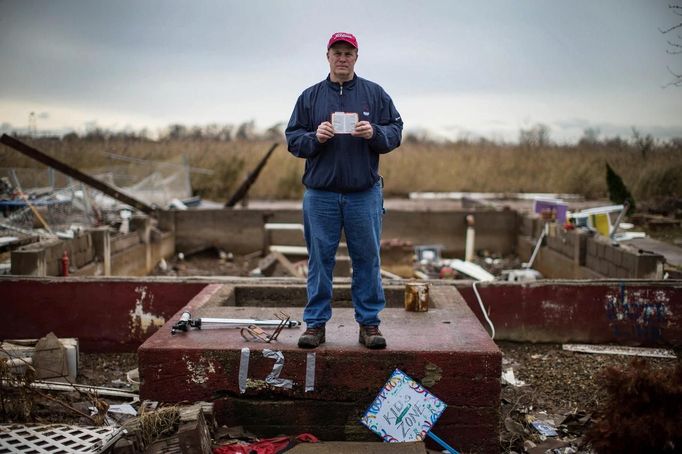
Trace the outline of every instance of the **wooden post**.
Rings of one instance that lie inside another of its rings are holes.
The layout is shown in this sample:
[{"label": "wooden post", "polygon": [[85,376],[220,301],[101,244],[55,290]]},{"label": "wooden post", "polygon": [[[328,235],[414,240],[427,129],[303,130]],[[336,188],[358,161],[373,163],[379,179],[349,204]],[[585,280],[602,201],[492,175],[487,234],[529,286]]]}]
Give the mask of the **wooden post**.
[{"label": "wooden post", "polygon": [[90,231],[94,247],[96,254],[103,263],[105,276],[111,276],[111,242],[109,228],[107,227],[101,227]]}]

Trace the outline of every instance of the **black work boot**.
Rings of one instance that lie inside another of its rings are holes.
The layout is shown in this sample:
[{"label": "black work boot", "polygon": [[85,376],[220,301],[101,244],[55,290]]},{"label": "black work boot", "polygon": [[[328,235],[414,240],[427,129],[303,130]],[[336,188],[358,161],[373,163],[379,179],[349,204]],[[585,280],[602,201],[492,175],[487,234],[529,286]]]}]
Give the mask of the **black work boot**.
[{"label": "black work boot", "polygon": [[315,328],[307,328],[305,332],[299,337],[298,343],[298,347],[303,348],[316,348],[321,344],[325,342],[325,325]]},{"label": "black work boot", "polygon": [[359,336],[359,342],[365,346],[370,349],[381,349],[386,348],[386,341],[379,329],[378,326],[360,325]]}]

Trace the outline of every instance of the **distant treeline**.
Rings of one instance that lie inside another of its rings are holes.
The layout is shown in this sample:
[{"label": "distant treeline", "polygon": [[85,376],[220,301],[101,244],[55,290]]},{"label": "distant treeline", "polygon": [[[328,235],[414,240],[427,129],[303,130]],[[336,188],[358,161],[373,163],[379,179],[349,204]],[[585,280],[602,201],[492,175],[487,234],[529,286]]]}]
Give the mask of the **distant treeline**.
[{"label": "distant treeline", "polygon": [[[405,134],[401,148],[381,157],[380,170],[386,182],[385,193],[390,196],[404,196],[414,191],[533,192],[574,193],[590,198],[607,198],[606,163],[617,173],[637,200],[661,197],[682,197],[682,139],[658,140],[634,130],[630,138],[600,138],[596,131],[587,131],[576,144],[557,144],[552,142],[545,127],[539,125],[520,132],[519,143],[503,143],[480,139],[475,140],[439,141],[424,135]],[[252,121],[233,127],[196,127],[170,126],[165,134],[154,140],[140,133],[115,133],[93,130],[84,135],[68,134],[62,137],[22,138],[39,149],[80,169],[89,170],[116,169],[117,175],[150,174],[154,163],[163,162],[185,163],[192,167],[191,183],[195,193],[209,199],[225,201],[255,166],[274,140],[282,144],[274,153],[249,193],[251,198],[274,199],[299,199],[304,189],[301,183],[305,160],[296,158],[286,151],[281,123],[259,133]],[[42,168],[39,164],[5,146],[0,146],[0,168]]]},{"label": "distant treeline", "polygon": [[[215,123],[191,126],[175,123],[155,132],[145,128],[138,130],[130,129],[114,130],[98,127],[91,127],[80,133],[75,131],[60,133],[52,131],[38,131],[30,132],[26,129],[12,129],[6,122],[0,129],[17,137],[55,139],[66,141],[80,139],[96,141],[116,140],[163,141],[182,140],[186,141],[197,140],[220,141],[224,142],[250,140],[283,140],[285,125],[283,121],[264,129],[258,128],[255,121],[251,120],[236,124],[221,124]],[[517,142],[508,142],[481,137],[463,136],[456,139],[438,137],[428,130],[422,129],[405,129],[402,142],[413,144],[468,144],[491,145],[517,145],[527,148],[539,148],[558,145],[551,137],[551,128],[541,122],[527,128],[520,128]],[[655,148],[678,149],[682,146],[682,137],[663,140],[654,138],[651,134],[643,134],[633,126],[630,137],[624,138],[617,136],[611,137],[603,136],[598,128],[587,128],[574,145],[579,147],[586,146],[599,146],[616,149],[638,148],[644,153]]]}]

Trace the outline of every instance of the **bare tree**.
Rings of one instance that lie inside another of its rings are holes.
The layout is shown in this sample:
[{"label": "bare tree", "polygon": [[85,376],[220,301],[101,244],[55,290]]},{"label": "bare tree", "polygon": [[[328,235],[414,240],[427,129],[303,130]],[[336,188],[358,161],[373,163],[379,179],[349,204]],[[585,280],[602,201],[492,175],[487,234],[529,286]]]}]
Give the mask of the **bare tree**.
[{"label": "bare tree", "polygon": [[551,144],[550,139],[550,128],[546,125],[539,123],[528,129],[521,129],[519,136],[519,144],[524,147],[529,148],[540,148],[549,146]]},{"label": "bare tree", "polygon": [[[673,55],[678,55],[682,54],[682,21],[680,21],[675,25],[673,25],[666,29],[658,29],[661,33],[669,37],[667,41],[668,45],[667,53]],[[672,86],[670,85],[679,87],[682,86],[682,73],[674,72],[668,65],[667,69],[673,75],[673,80],[663,87]],[[682,17],[682,5],[677,5],[669,4],[668,7],[676,16]]]}]

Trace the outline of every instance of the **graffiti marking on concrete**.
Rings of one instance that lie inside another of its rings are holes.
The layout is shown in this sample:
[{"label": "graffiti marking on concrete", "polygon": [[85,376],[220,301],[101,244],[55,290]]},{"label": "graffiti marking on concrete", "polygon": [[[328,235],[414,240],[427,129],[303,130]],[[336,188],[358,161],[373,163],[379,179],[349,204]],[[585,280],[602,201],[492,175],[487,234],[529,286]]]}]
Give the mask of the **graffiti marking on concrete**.
[{"label": "graffiti marking on concrete", "polygon": [[548,300],[543,300],[541,303],[542,312],[544,317],[548,320],[567,322],[573,320],[575,306],[571,304],[563,304]]},{"label": "graffiti marking on concrete", "polygon": [[634,334],[637,337],[649,340],[654,340],[662,337],[662,329],[670,324],[672,313],[669,307],[669,296],[663,291],[659,290],[641,289],[629,290],[622,284],[618,289],[606,294],[605,310],[613,333],[617,336],[630,336]]}]

